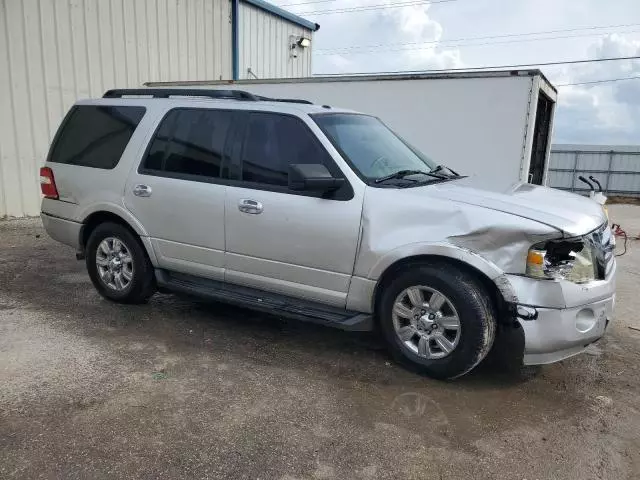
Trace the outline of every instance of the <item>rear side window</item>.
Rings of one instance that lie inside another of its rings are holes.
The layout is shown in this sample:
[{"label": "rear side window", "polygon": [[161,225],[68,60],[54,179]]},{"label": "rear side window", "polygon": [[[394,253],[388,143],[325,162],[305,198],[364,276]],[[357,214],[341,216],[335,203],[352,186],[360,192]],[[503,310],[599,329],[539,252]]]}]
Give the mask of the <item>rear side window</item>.
[{"label": "rear side window", "polygon": [[74,107],[64,123],[48,160],[50,162],[104,169],[113,169],[118,163],[135,130],[145,113],[145,107],[80,105]]},{"label": "rear side window", "polygon": [[288,185],[288,172],[290,164],[323,164],[335,174],[335,168],[326,151],[300,119],[290,116],[271,113],[251,113],[249,121],[242,158],[242,181],[284,187]]},{"label": "rear side window", "polygon": [[223,159],[223,152],[232,118],[232,112],[217,110],[195,109],[175,109],[165,116],[152,142],[147,155],[143,163],[142,170],[148,174],[163,173],[168,176],[181,175],[214,178],[219,178]]}]

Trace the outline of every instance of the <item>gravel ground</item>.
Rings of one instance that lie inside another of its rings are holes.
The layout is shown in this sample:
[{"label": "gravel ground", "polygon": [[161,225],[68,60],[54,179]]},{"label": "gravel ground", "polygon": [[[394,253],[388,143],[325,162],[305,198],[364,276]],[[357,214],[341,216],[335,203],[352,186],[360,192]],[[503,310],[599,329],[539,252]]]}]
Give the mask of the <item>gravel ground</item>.
[{"label": "gravel ground", "polygon": [[[392,363],[378,339],[370,334],[356,334],[287,321],[241,309],[157,294],[147,306],[123,307],[101,299],[91,285],[82,263],[75,260],[73,250],[49,240],[37,220],[0,221],[0,478],[199,478],[306,479],[625,479],[640,478],[640,353],[639,319],[640,241],[630,241],[627,255],[619,259],[617,316],[606,337],[583,354],[563,362],[518,374],[505,374],[483,368],[455,382],[439,382],[415,375]],[[640,234],[640,207],[613,205],[610,215],[632,234]]]}]

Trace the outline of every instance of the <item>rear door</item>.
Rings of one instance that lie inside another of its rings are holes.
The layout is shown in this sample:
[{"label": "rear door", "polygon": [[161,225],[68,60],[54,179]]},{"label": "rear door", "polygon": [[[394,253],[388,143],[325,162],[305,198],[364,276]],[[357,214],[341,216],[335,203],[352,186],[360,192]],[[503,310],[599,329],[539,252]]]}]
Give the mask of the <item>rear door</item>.
[{"label": "rear door", "polygon": [[549,144],[549,140],[554,104],[552,100],[540,90],[538,100],[533,138],[533,142],[528,179],[529,183],[538,185],[542,185],[544,180],[544,176]]},{"label": "rear door", "polygon": [[344,177],[338,166],[304,121],[295,116],[269,112],[252,112],[246,114],[246,127],[235,137],[226,202],[226,281],[233,283],[255,287],[292,296],[344,307],[355,260],[362,208],[362,196],[356,196],[348,180],[341,189],[328,195],[292,191],[288,189],[288,169],[290,164],[324,164],[335,177]]},{"label": "rear door", "polygon": [[161,122],[139,167],[129,178],[124,197],[126,206],[144,226],[149,234],[160,267],[219,280],[224,280],[224,260],[225,238],[224,231],[225,187],[220,180],[225,146],[234,116],[232,111],[216,110],[201,108],[176,108],[168,112]]}]

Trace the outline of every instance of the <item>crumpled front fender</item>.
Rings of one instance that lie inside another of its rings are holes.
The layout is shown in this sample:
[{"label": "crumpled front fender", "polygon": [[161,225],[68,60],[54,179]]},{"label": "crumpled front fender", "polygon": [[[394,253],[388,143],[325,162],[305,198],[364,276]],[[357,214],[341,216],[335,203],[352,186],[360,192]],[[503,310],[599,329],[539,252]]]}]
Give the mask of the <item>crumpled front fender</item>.
[{"label": "crumpled front fender", "polygon": [[479,271],[494,282],[507,302],[517,302],[515,292],[508,279],[501,268],[472,251],[455,245],[444,243],[415,243],[397,248],[387,253],[374,265],[369,274],[370,279],[379,279],[386,270],[395,263],[406,258],[421,256],[435,256],[448,258],[459,261],[472,267]]},{"label": "crumpled front fender", "polygon": [[422,255],[432,255],[450,258],[464,263],[481,272],[495,283],[507,301],[518,301],[505,274],[521,274],[525,273],[527,253],[531,246],[546,239],[562,237],[562,232],[545,224],[512,214],[439,198],[436,192],[426,187],[422,189],[389,190],[372,188],[367,190],[363,210],[361,239],[354,272],[355,277],[376,282],[388,268],[399,260]]}]

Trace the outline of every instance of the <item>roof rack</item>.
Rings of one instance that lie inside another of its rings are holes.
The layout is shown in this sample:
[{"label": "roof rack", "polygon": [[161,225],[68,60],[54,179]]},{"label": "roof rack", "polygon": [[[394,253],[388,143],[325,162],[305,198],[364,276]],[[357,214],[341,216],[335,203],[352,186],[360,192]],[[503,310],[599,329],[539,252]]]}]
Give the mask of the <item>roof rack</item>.
[{"label": "roof rack", "polygon": [[258,96],[246,91],[231,89],[233,90],[201,89],[192,88],[188,89],[170,88],[139,88],[137,89],[115,89],[109,90],[104,93],[103,98],[122,98],[126,96],[142,96],[156,98],[185,97],[206,97],[214,99],[230,99],[244,101],[266,101],[290,103],[314,104],[308,100],[294,99],[281,99]]},{"label": "roof rack", "polygon": [[313,105],[313,102],[312,102],[308,100],[301,99],[281,98],[273,98],[261,96],[258,96],[258,99],[262,101],[276,102],[291,103],[304,104]]},{"label": "roof rack", "polygon": [[158,88],[140,88],[138,89],[116,89],[108,90],[103,96],[103,98],[121,98],[125,96],[149,96],[155,98],[166,98],[178,96],[186,97],[206,97],[214,99],[231,99],[249,101],[259,101],[260,98],[248,92],[240,90],[220,90],[198,89]]}]

